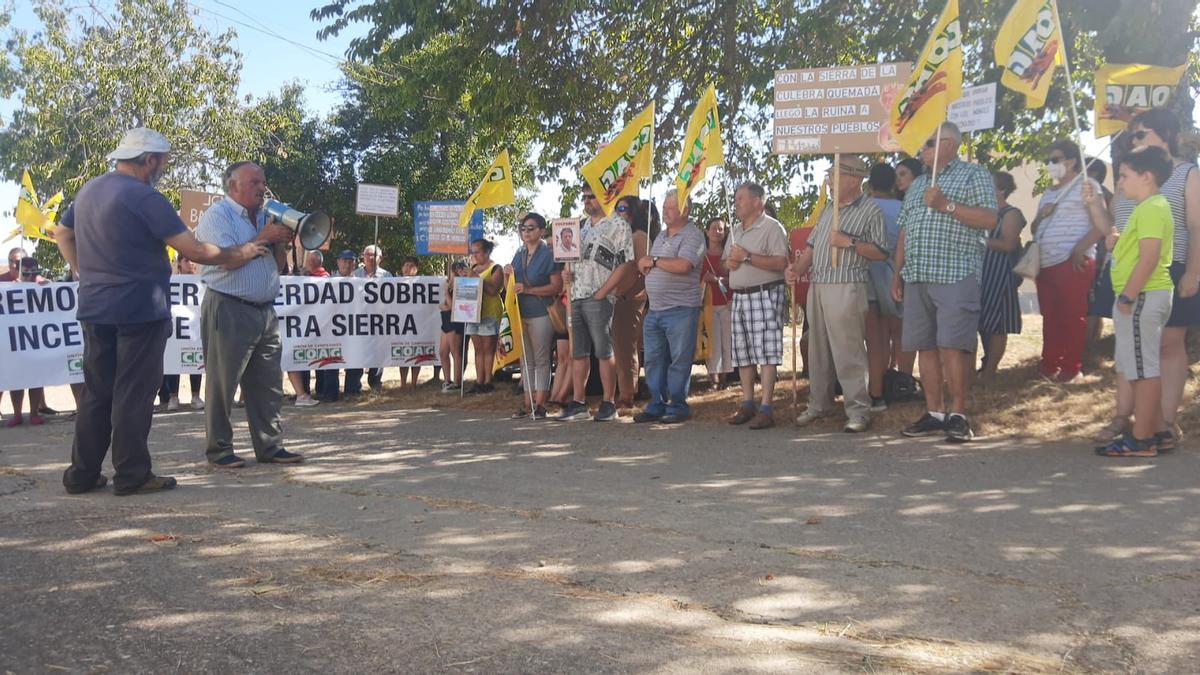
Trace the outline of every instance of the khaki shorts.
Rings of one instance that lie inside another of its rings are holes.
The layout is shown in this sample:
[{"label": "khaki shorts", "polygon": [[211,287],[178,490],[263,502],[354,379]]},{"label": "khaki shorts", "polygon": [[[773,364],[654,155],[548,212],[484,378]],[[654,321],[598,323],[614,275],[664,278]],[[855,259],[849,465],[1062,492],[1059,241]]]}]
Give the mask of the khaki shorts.
[{"label": "khaki shorts", "polygon": [[1130,381],[1161,377],[1160,360],[1162,333],[1172,312],[1173,290],[1157,290],[1140,293],[1135,299],[1131,314],[1124,314],[1114,302],[1113,315],[1115,339],[1114,355],[1117,372]]},{"label": "khaki shorts", "polygon": [[939,348],[974,351],[977,345],[977,336],[980,314],[980,286],[977,276],[971,275],[957,282],[946,284],[908,283],[904,288],[902,327],[902,346],[905,351],[927,351]]}]

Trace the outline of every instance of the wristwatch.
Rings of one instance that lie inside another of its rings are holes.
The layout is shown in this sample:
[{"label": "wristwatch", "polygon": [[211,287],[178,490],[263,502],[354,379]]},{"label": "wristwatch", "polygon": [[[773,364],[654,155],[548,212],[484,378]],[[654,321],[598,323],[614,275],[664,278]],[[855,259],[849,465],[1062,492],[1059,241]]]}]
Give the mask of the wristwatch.
[{"label": "wristwatch", "polygon": [[1125,305],[1133,305],[1135,301],[1124,294],[1120,294],[1117,299],[1118,304]]},{"label": "wristwatch", "polygon": [[953,214],[956,210],[957,204],[951,200],[944,211],[948,214]]},{"label": "wristwatch", "polygon": [[743,262],[744,262],[748,264],[753,265],[752,260],[752,254],[749,252],[747,252]]},{"label": "wristwatch", "polygon": [[659,261],[659,256],[655,256],[653,257],[652,258],[652,268],[657,267],[658,259]]}]

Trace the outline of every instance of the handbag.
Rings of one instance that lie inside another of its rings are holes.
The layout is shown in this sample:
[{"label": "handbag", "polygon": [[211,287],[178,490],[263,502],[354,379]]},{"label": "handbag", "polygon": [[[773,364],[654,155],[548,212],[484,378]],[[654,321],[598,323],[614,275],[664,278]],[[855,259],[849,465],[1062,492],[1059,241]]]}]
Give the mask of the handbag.
[{"label": "handbag", "polygon": [[1027,244],[1018,261],[1011,271],[1016,274],[1027,279],[1033,280],[1037,278],[1041,268],[1040,244],[1036,239]]},{"label": "handbag", "polygon": [[[550,322],[555,333],[560,334],[564,334],[568,332],[566,317],[566,309],[564,305],[558,301],[558,296],[553,296],[547,299],[546,306]],[[528,286],[528,268],[532,260],[532,256],[526,248],[525,253],[525,264],[522,269],[523,275],[523,284]]]}]

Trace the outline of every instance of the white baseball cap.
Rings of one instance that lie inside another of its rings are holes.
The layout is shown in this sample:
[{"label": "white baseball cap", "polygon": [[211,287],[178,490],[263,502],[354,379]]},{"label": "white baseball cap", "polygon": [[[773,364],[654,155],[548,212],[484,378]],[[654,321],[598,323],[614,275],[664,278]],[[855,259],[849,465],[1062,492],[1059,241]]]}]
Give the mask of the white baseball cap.
[{"label": "white baseball cap", "polygon": [[171,151],[171,144],[163,135],[149,128],[134,128],[126,132],[119,146],[106,157],[111,160],[125,160],[132,159],[148,152],[153,153],[165,153]]}]

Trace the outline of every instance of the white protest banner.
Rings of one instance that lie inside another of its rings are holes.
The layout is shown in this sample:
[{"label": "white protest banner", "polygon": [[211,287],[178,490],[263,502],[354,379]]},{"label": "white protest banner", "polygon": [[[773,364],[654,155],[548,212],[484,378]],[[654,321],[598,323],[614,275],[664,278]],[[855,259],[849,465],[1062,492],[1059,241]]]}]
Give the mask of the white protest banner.
[{"label": "white protest banner", "polygon": [[[440,320],[439,309],[445,282],[439,277],[403,277],[376,279],[284,277],[274,306],[279,316],[283,350],[281,364],[283,370],[358,368],[397,366],[416,366],[435,362]],[[0,380],[0,391],[82,382],[83,336],[75,317],[77,283],[28,284],[0,283]],[[164,372],[170,374],[202,373],[204,368],[199,316],[205,288],[197,276],[181,275],[171,277],[171,334],[164,352]]]},{"label": "white protest banner", "polygon": [[399,191],[398,186],[361,183],[357,185],[356,200],[356,214],[386,217],[399,217]]},{"label": "white protest banner", "polygon": [[950,104],[948,111],[948,120],[958,126],[961,132],[970,132],[994,128],[995,122],[997,91],[996,82],[964,88],[961,98]]},{"label": "white protest banner", "polygon": [[772,147],[773,154],[877,153],[894,151],[899,147],[890,132],[889,115],[892,100],[911,73],[912,64],[906,62],[779,71],[775,72]]}]

